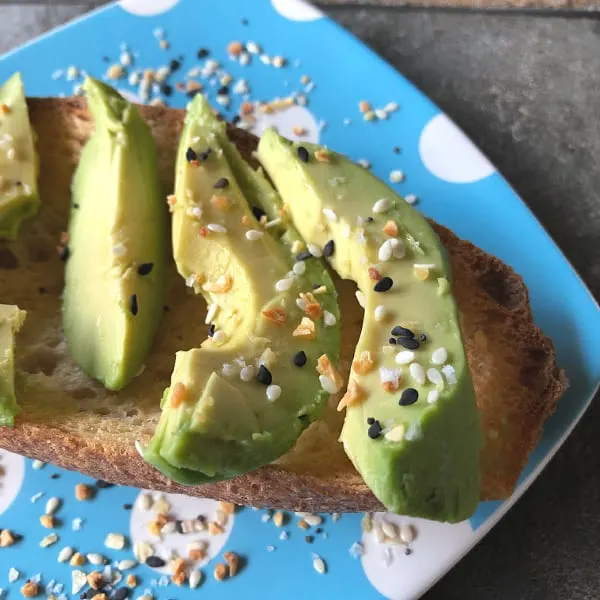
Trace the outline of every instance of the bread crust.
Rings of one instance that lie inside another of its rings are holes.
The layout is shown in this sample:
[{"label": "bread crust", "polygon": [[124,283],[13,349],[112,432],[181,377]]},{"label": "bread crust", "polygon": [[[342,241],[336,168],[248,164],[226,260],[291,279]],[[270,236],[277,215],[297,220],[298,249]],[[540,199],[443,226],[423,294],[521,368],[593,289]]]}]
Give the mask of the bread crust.
[{"label": "bread crust", "polygon": [[[472,374],[485,434],[482,452],[482,499],[501,499],[510,496],[530,453],[541,436],[542,425],[567,387],[566,375],[557,367],[553,345],[533,323],[527,290],[521,278],[510,267],[435,222],[431,223],[449,254],[468,361]],[[339,418],[329,406],[322,421],[311,426],[293,450],[277,462],[231,480],[189,488],[170,481],[143,461],[134,447],[134,434],[122,437],[97,434],[89,417],[72,415],[73,420],[81,419],[81,426],[66,419],[45,417],[26,405],[14,428],[0,428],[0,447],[119,484],[225,500],[245,505],[275,506],[292,510],[338,512],[370,511],[383,509],[345,456],[337,440]],[[43,206],[52,197],[53,217],[66,228],[69,184],[81,150],[93,127],[83,99],[33,99],[28,100],[32,123],[37,135],[41,167],[40,190]],[[172,189],[174,159],[184,114],[182,110],[143,106],[142,114],[152,128],[157,144],[162,184],[166,192]],[[348,369],[362,322],[362,312],[354,301],[351,283],[338,281],[343,315],[343,345],[342,368]],[[248,160],[258,141],[252,134],[230,127],[230,137]],[[0,270],[0,289],[8,289],[8,297],[0,299],[28,307],[28,299],[19,300],[19,290],[11,289],[11,279]],[[156,415],[162,389],[156,386]],[[140,430],[140,439],[147,440],[148,432]],[[44,208],[38,219],[49,218]],[[19,387],[26,395],[27,382]]]}]

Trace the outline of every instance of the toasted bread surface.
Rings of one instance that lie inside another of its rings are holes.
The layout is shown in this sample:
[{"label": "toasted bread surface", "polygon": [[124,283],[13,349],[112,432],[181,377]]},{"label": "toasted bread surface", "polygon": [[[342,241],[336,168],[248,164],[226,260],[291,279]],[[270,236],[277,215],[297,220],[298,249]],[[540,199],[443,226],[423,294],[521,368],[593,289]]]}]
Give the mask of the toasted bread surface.
[{"label": "toasted bread surface", "polygon": [[[62,331],[60,305],[64,268],[55,251],[61,232],[67,228],[71,179],[82,148],[94,126],[82,98],[62,99],[29,99],[30,118],[39,138],[41,211],[25,225],[17,242],[0,243],[0,302],[18,305],[29,313],[17,343],[17,394],[22,411],[14,428],[0,428],[0,447],[115,483],[232,501],[236,503],[315,511],[357,511],[382,509],[347,458],[337,440],[343,416],[336,412],[334,398],[319,422],[313,423],[290,452],[273,464],[228,481],[190,488],[173,483],[144,462],[134,447],[135,441],[148,442],[160,414],[159,403],[163,389],[168,386],[176,350],[194,347],[205,337],[202,299],[190,295],[171,264],[165,317],[143,372],[123,391],[113,394],[85,376],[70,359]],[[454,285],[467,352],[485,432],[485,442],[482,451],[482,499],[501,499],[510,495],[529,455],[541,435],[542,426],[567,386],[565,376],[557,366],[552,344],[533,323],[527,291],[520,277],[509,267],[436,223],[432,224],[450,255]],[[152,129],[157,144],[162,184],[166,195],[173,187],[174,159],[185,112],[181,110],[144,106],[140,110]],[[342,369],[347,374],[362,322],[362,310],[355,301],[353,284],[337,280],[343,316]],[[257,141],[251,134],[231,127],[229,135],[249,161]]]}]

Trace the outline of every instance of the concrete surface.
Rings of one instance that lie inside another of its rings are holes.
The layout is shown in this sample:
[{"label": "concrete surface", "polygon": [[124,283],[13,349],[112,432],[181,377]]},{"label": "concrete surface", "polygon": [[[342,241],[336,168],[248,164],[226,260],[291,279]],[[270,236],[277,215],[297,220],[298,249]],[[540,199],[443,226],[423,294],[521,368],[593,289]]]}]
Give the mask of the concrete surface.
[{"label": "concrete surface", "polygon": [[[600,22],[594,18],[537,17],[530,15],[461,13],[375,8],[335,7],[326,10],[410,78],[457,121],[506,176],[544,224],[598,298],[600,289]],[[494,600],[596,600],[600,598],[600,469],[600,406],[597,401],[549,467],[499,525],[450,573],[426,595],[427,600],[477,599]],[[0,53],[7,50],[89,9],[93,3],[71,3],[67,5],[4,5],[0,10]]]}]

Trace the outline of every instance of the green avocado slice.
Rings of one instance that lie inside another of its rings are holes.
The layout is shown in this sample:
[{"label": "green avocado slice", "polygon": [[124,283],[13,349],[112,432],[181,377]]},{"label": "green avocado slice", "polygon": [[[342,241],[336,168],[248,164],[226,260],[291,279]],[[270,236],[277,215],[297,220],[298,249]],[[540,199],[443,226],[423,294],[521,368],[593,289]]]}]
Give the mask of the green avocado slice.
[{"label": "green avocado slice", "polygon": [[392,512],[454,523],[472,515],[479,500],[479,452],[482,436],[475,396],[462,342],[457,309],[450,288],[450,269],[444,248],[424,217],[371,173],[342,156],[314,145],[289,142],[270,129],[261,136],[257,155],[281,195],[296,227],[306,241],[329,250],[331,264],[342,278],[355,280],[365,313],[361,334],[355,353],[348,390],[338,408],[347,408],[341,439],[348,456],[378,499]]},{"label": "green avocado slice", "polygon": [[34,144],[34,135],[29,119],[23,84],[20,73],[15,73],[0,89],[0,239],[15,239],[23,221],[36,213],[39,206],[39,201],[37,185],[38,159]]},{"label": "green avocado slice", "polygon": [[[329,396],[333,384],[342,386],[334,369],[339,353],[339,315],[335,288],[323,265],[317,260],[296,261],[296,254],[306,250],[302,239],[285,218],[268,218],[280,214],[282,201],[261,172],[250,168],[227,137],[225,124],[217,120],[205,99],[199,94],[190,105],[181,138],[176,169],[176,191],[171,200],[173,249],[177,270],[194,292],[202,295],[208,303],[209,337],[197,348],[177,353],[170,386],[163,397],[161,418],[153,439],[143,453],[145,459],[171,478],[184,484],[196,484],[234,477],[275,460],[292,447],[303,430],[318,417]],[[324,354],[334,371],[319,375],[315,366]]]},{"label": "green avocado slice", "polygon": [[15,391],[15,370],[14,359],[15,337],[26,319],[26,312],[13,305],[0,305],[0,426],[14,426],[14,418],[19,412]]},{"label": "green avocado slice", "polygon": [[63,325],[71,356],[88,375],[100,381],[110,390],[120,390],[140,371],[162,318],[166,280],[166,269],[168,213],[160,190],[155,144],[150,130],[137,109],[110,87],[89,77],[84,84],[90,110],[95,120],[96,129],[84,147],[73,181],[73,196],[66,252],[67,259],[63,300]]}]

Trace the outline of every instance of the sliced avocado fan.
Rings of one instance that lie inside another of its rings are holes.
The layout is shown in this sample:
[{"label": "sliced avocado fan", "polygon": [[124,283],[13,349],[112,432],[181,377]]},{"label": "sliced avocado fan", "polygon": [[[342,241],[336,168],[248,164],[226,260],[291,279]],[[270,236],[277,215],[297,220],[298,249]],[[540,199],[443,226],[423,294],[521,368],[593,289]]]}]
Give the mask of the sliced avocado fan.
[{"label": "sliced avocado fan", "polygon": [[340,276],[357,282],[359,301],[365,310],[362,330],[355,353],[348,388],[338,408],[347,410],[341,437],[346,453],[378,499],[392,512],[454,523],[469,517],[477,506],[479,495],[479,453],[482,430],[462,341],[456,305],[451,292],[450,269],[444,248],[425,218],[370,172],[342,156],[315,145],[291,143],[271,129],[262,134],[257,156],[276,186],[297,229],[306,240],[322,249]]},{"label": "sliced avocado fan", "polygon": [[87,94],[88,105],[95,121],[95,131],[85,145],[74,177],[72,203],[67,245],[62,256],[67,259],[63,300],[63,325],[71,357],[88,375],[100,381],[110,390],[120,390],[140,371],[162,317],[166,282],[166,268],[168,213],[161,195],[155,146],[151,131],[138,110],[110,87],[89,77],[83,87]]},{"label": "sliced avocado fan", "polygon": [[0,305],[0,426],[14,426],[14,418],[19,412],[15,392],[15,374],[14,359],[15,337],[26,319],[26,312],[13,305]]},{"label": "sliced avocado fan", "polygon": [[34,144],[34,136],[29,119],[23,84],[20,73],[15,73],[0,89],[0,239],[15,239],[24,220],[37,212],[39,202],[37,186],[38,160]]},{"label": "sliced avocado fan", "polygon": [[163,396],[161,418],[153,439],[143,453],[145,459],[174,480],[186,484],[198,484],[233,477],[273,461],[289,450],[309,423],[318,417],[330,394],[339,390],[343,383],[335,368],[338,358],[340,334],[336,291],[322,263],[314,260],[296,260],[312,256],[281,209],[281,200],[261,172],[250,169],[226,135],[226,124],[218,121],[206,100],[199,94],[190,105],[179,147],[176,169],[175,195],[171,196],[173,250],[177,269],[188,285],[208,302],[208,337],[197,348],[177,353],[171,384]]}]

